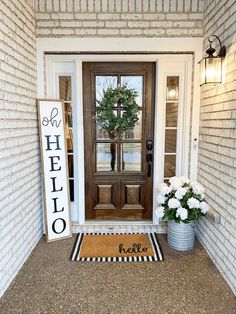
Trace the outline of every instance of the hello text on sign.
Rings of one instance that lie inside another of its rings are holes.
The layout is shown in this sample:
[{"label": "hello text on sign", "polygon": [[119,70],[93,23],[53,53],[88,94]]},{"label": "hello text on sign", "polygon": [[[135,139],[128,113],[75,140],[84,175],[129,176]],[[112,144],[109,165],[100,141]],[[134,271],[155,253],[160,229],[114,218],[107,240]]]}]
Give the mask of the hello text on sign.
[{"label": "hello text on sign", "polygon": [[41,147],[41,154],[43,169],[43,190],[44,200],[45,222],[47,241],[51,241],[71,236],[71,228],[69,206],[69,192],[68,177],[66,151],[64,117],[64,109],[62,101],[46,100],[38,100],[38,110],[40,131]]}]

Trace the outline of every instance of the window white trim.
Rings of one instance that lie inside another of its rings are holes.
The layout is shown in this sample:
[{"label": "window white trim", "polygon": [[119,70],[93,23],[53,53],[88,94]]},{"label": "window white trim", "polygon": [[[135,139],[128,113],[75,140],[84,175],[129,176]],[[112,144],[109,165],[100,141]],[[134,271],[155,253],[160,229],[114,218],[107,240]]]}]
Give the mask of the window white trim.
[{"label": "window white trim", "polygon": [[[165,62],[180,62],[184,63],[184,69],[181,73],[184,77],[187,83],[185,88],[183,97],[187,103],[187,109],[189,112],[191,92],[192,76],[191,61],[194,54],[194,75],[193,89],[192,122],[191,130],[192,138],[192,144],[194,138],[198,138],[200,93],[198,76],[199,72],[197,62],[201,57],[202,38],[161,38],[157,39],[133,38],[121,38],[117,39],[109,38],[96,39],[86,38],[81,39],[57,38],[53,39],[41,38],[37,40],[38,97],[48,97],[49,95],[45,90],[44,81],[45,83],[45,52],[54,52],[56,53],[65,51],[65,46],[67,52],[75,52],[75,54],[65,55],[46,55],[47,71],[51,71],[50,66],[50,62],[54,61],[67,62],[74,62],[75,66],[75,82],[76,86],[75,91],[76,95],[75,97],[77,104],[75,112],[75,125],[79,126],[76,131],[75,140],[76,144],[80,142],[80,146],[76,145],[75,152],[77,166],[75,177],[77,176],[77,188],[79,196],[76,207],[79,208],[78,217],[79,224],[85,224],[84,191],[84,159],[83,116],[82,77],[82,62],[87,61],[138,61],[157,62],[156,107],[160,102],[161,93],[160,78],[158,76]],[[155,159],[154,170],[156,174],[153,179],[153,193],[155,199],[155,190],[163,175],[159,170],[163,164],[163,153],[161,149],[157,149],[155,144]],[[191,144],[190,165],[190,175],[191,179],[195,179],[197,175],[197,147]],[[181,148],[181,162],[177,163],[182,165],[182,173],[186,173],[187,167],[183,162],[189,146],[189,141],[185,140]],[[159,127],[159,132],[163,124],[163,105],[156,108],[155,121],[155,125]],[[174,53],[192,53],[193,55],[176,55],[174,54],[162,55],[163,53],[173,52],[173,46],[175,49]],[[82,51],[98,52],[98,47],[102,47],[100,54],[86,54],[82,55]],[[182,127],[183,131],[188,129],[190,122],[188,118],[186,122]],[[113,52],[122,52],[125,54],[102,54],[102,52]],[[47,87],[52,86],[53,82],[48,81],[49,73],[47,73]],[[137,51],[137,54],[129,55],[124,53]],[[159,223],[155,219],[155,215],[153,213],[153,224]],[[144,47],[147,54],[143,54],[143,47]],[[155,142],[158,137],[155,133]],[[158,53],[148,54],[154,51]]]}]

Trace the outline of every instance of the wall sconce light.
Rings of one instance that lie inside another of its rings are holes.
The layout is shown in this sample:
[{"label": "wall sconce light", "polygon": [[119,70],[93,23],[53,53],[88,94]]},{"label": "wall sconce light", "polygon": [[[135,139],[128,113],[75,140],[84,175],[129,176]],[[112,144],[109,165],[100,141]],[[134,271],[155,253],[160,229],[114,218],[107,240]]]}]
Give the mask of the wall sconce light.
[{"label": "wall sconce light", "polygon": [[167,77],[167,92],[166,97],[167,101],[172,101],[178,100],[178,95],[179,91],[178,88],[179,82],[179,78],[176,76],[169,76],[171,77]]},{"label": "wall sconce light", "polygon": [[[210,35],[208,39],[209,45],[208,50],[207,48],[206,52],[208,55],[198,62],[200,65],[200,71],[201,75],[200,80],[200,86],[204,85],[205,84],[217,84],[222,82],[222,60],[225,56],[226,54],[226,50],[225,46],[222,46],[219,37],[215,35]],[[212,44],[215,39],[217,39],[219,43],[220,47],[219,52],[217,55],[213,55],[216,51],[217,50],[212,47]]]}]

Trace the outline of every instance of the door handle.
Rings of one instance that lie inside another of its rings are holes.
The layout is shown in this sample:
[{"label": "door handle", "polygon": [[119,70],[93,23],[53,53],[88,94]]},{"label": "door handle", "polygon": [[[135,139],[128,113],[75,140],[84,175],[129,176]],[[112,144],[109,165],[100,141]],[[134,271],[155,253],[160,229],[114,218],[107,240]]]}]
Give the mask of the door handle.
[{"label": "door handle", "polygon": [[152,173],[152,154],[146,154],[146,159],[148,168],[147,166],[148,170],[147,171],[147,176],[150,177],[151,177]]}]

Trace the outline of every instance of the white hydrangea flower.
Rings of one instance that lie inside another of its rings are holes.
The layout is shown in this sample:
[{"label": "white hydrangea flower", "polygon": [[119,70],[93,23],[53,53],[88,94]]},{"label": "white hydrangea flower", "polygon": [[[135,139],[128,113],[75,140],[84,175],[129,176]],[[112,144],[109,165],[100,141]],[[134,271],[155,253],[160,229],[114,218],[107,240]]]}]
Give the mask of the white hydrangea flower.
[{"label": "white hydrangea flower", "polygon": [[200,206],[200,204],[199,200],[195,199],[197,198],[192,197],[188,199],[187,203],[190,209],[197,208],[201,207]]},{"label": "white hydrangea flower", "polygon": [[182,185],[187,184],[191,183],[190,182],[190,181],[187,177],[183,176],[180,177],[180,178],[182,182]]},{"label": "white hydrangea flower", "polygon": [[166,195],[170,193],[171,192],[171,188],[165,183],[161,183],[157,186],[159,187],[157,188],[159,193],[163,195]]},{"label": "white hydrangea flower", "polygon": [[158,206],[156,210],[156,215],[158,219],[162,219],[164,215],[164,210],[165,210],[163,206]]},{"label": "white hydrangea flower", "polygon": [[205,194],[201,194],[200,197],[201,200],[203,201],[205,197]]},{"label": "white hydrangea flower", "polygon": [[205,190],[203,186],[199,183],[194,181],[195,182],[191,182],[190,185],[192,187],[193,191],[193,193],[201,196],[204,195]]},{"label": "white hydrangea flower", "polygon": [[166,200],[166,197],[163,195],[159,193],[158,192],[156,199],[156,200],[158,204],[159,205],[163,204]]},{"label": "white hydrangea flower", "polygon": [[202,213],[205,214],[209,211],[209,205],[204,201],[202,202],[200,202],[200,206],[199,206]]},{"label": "white hydrangea flower", "polygon": [[172,209],[180,207],[180,203],[178,199],[174,198],[170,198],[172,199],[169,199],[168,203],[168,207],[170,208],[174,208]]},{"label": "white hydrangea flower", "polygon": [[176,216],[178,218],[179,216],[181,220],[186,220],[188,217],[188,213],[187,209],[183,208],[184,207],[179,207],[176,212]]},{"label": "white hydrangea flower", "polygon": [[184,188],[180,187],[180,189],[179,187],[175,193],[175,197],[179,200],[181,200],[183,197],[187,192],[188,191],[187,188]]},{"label": "white hydrangea flower", "polygon": [[169,179],[170,185],[170,186],[173,190],[177,190],[180,186],[181,188],[183,184],[182,185],[182,180],[178,177],[172,177]]}]

